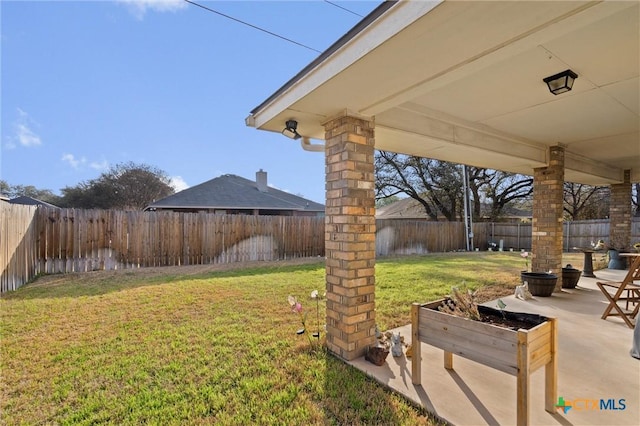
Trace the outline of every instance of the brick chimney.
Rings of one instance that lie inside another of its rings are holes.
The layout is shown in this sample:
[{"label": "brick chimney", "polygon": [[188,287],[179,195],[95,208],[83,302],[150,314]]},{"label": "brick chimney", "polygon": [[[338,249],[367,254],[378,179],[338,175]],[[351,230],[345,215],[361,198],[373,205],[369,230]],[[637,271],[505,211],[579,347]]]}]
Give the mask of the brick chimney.
[{"label": "brick chimney", "polygon": [[264,193],[268,192],[267,177],[267,172],[260,169],[256,174],[256,180],[257,188],[260,192],[264,192]]}]

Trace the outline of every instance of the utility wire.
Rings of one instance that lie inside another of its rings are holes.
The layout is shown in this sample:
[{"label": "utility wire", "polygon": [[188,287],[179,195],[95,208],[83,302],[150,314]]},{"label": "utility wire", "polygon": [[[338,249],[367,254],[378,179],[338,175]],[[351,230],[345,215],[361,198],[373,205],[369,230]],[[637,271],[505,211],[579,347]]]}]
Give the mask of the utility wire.
[{"label": "utility wire", "polygon": [[191,0],[183,0],[186,2],[193,5],[226,18],[250,27],[258,30],[281,39],[315,52],[319,53],[323,53],[318,50],[303,44],[277,34],[259,27],[222,13],[208,7],[195,2]]},{"label": "utility wire", "polygon": [[323,0],[327,3],[344,10],[350,13],[360,17],[363,18],[364,16],[357,13],[339,5],[330,1],[326,0]]}]

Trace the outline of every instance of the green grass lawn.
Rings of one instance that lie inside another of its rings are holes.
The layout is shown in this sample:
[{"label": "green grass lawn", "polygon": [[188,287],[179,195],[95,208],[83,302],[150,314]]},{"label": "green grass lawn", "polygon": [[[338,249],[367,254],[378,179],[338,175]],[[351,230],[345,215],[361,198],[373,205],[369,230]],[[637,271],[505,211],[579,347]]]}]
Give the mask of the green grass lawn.
[{"label": "green grass lawn", "polygon": [[[87,424],[92,423],[149,424],[436,424],[427,414],[329,354],[320,345],[311,347],[306,336],[295,335],[301,323],[287,303],[287,295],[296,295],[310,313],[308,323],[315,329],[315,303],[308,298],[314,288],[324,292],[324,264],[320,262],[302,265],[181,275],[178,269],[97,272],[44,277],[0,299],[0,407],[2,424]],[[378,261],[376,268],[376,318],[381,330],[409,323],[410,303],[430,301],[449,293],[451,286],[465,284],[472,288],[494,285],[484,298],[512,292],[524,264],[518,253],[440,254]],[[581,268],[580,255],[567,260]],[[320,303],[320,322],[324,324],[324,305]]]}]

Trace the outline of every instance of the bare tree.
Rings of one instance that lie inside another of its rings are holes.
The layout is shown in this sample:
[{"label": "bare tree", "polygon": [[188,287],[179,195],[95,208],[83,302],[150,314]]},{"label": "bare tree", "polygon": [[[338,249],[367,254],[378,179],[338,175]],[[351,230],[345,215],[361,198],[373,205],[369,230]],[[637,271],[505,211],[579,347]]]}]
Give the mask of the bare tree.
[{"label": "bare tree", "polygon": [[564,182],[564,204],[563,209],[570,220],[582,220],[589,219],[606,218],[609,213],[609,200],[610,188],[605,186],[593,186],[568,182]]},{"label": "bare tree", "polygon": [[[382,151],[377,151],[375,157],[376,183],[376,198],[379,199],[404,194],[416,200],[423,206],[428,217],[436,221],[440,215],[451,221],[462,217],[463,196],[462,183],[462,171],[460,166],[452,163]],[[489,217],[494,220],[500,217],[507,206],[515,202],[531,199],[533,178],[484,168],[467,167],[473,215],[477,221],[481,216],[483,203],[490,206]]]},{"label": "bare tree", "polygon": [[457,220],[462,200],[462,181],[459,168],[452,163],[383,151],[377,151],[375,158],[376,182],[376,198],[379,199],[404,194],[418,201],[423,207],[428,217],[433,220],[438,220],[441,215],[447,220],[452,221]]},{"label": "bare tree", "polygon": [[533,178],[529,176],[488,169],[479,169],[483,171],[479,185],[490,207],[488,216],[490,220],[497,220],[502,216],[507,206],[512,205],[516,202],[527,201],[531,199],[533,188]]}]

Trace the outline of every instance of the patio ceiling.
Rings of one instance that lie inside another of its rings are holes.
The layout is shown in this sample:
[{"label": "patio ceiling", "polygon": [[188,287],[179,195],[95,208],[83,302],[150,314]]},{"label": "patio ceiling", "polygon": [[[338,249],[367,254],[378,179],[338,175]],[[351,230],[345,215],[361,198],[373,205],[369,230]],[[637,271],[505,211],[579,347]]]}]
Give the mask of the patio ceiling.
[{"label": "patio ceiling", "polygon": [[[288,119],[297,119],[299,134],[317,139],[324,139],[323,123],[329,118],[343,112],[375,120],[376,149],[386,150],[530,175],[534,168],[547,165],[547,147],[560,144],[565,147],[565,180],[588,184],[608,184],[622,182],[624,169],[631,169],[632,182],[640,182],[640,2],[519,1],[515,2],[403,1],[383,3],[359,24],[255,109],[247,119],[246,123],[259,129],[280,132]],[[551,94],[542,79],[569,68],[579,74],[572,91],[556,96]]]}]

